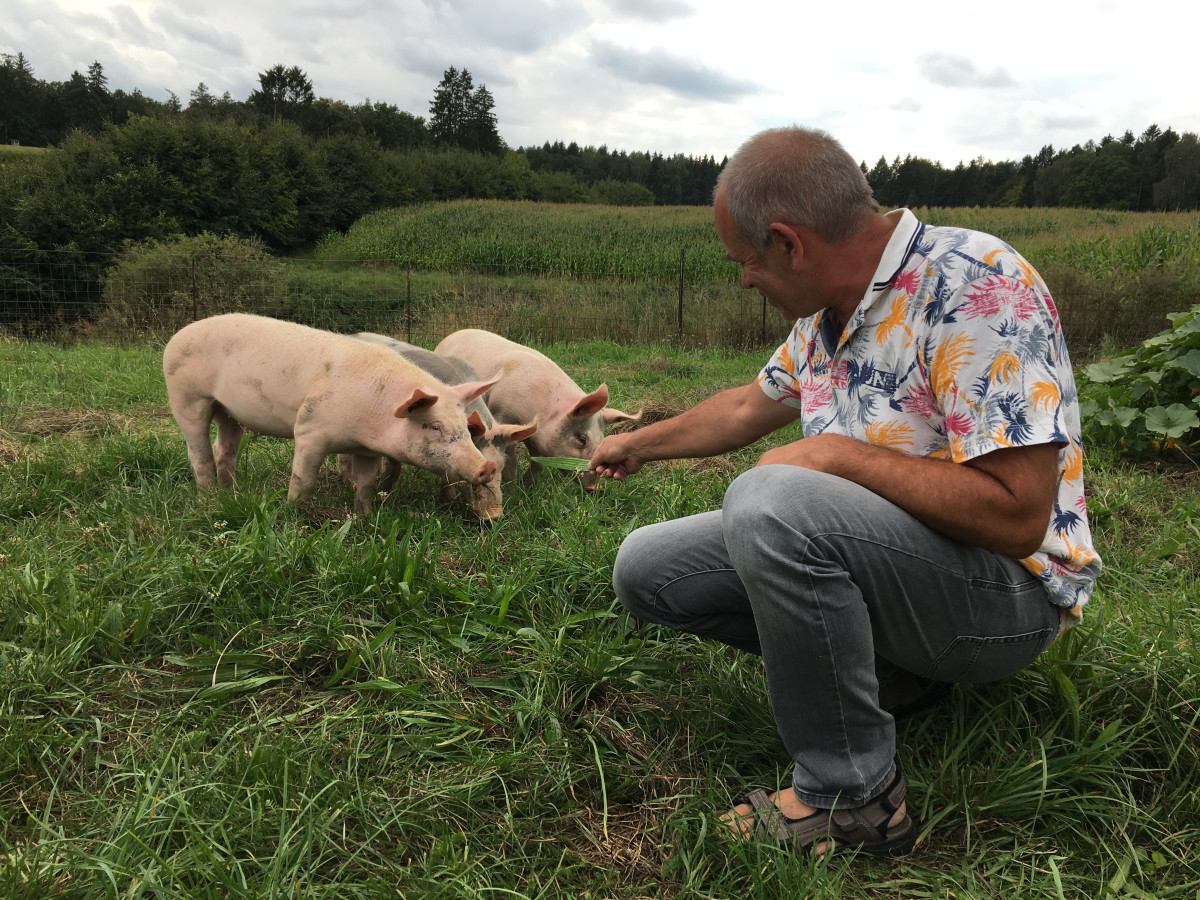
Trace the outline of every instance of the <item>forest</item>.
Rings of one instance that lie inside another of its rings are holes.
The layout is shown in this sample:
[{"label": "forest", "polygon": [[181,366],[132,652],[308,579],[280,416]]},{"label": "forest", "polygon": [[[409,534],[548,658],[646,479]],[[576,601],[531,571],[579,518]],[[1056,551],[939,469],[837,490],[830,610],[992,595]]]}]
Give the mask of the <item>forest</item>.
[{"label": "forest", "polygon": [[[706,205],[723,162],[712,157],[668,156],[647,150],[625,151],[555,139],[538,146],[510,148],[500,136],[492,95],[484,84],[475,84],[468,70],[450,67],[434,90],[427,118],[378,100],[355,104],[316,95],[311,81],[299,67],[273,66],[259,74],[260,86],[244,99],[214,95],[203,82],[191,91],[186,104],[174,94],[159,102],[136,90],[110,89],[100,61],[60,83],[38,79],[29,60],[20,53],[0,56],[0,143],[36,147],[58,146],[76,129],[95,136],[136,116],[233,123],[245,128],[264,128],[282,121],[292,123],[308,139],[362,141],[381,152],[468,150],[499,166],[507,154],[515,152],[534,177],[506,187],[443,176],[417,188],[412,200],[494,196],[557,202],[596,202],[623,205]],[[1200,209],[1200,136],[1151,124],[1136,136],[1132,130],[1060,149],[1048,144],[1016,161],[976,159],[952,166],[910,155],[861,165],[883,206],[1080,207],[1131,211]]]}]

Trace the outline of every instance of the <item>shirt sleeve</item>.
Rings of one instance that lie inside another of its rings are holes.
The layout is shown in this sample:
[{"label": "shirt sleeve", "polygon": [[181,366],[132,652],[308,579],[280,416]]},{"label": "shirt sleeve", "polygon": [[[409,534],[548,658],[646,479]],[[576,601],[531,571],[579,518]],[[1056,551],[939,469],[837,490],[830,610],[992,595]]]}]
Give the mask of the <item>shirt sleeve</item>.
[{"label": "shirt sleeve", "polygon": [[1062,419],[1065,395],[1074,393],[1073,384],[1065,384],[1059,358],[1061,331],[1053,305],[1040,282],[1029,283],[1007,275],[992,273],[966,284],[955,295],[938,327],[932,328],[926,352],[932,390],[944,417],[952,459],[961,462],[1001,448],[1068,442]]},{"label": "shirt sleeve", "polygon": [[803,409],[800,378],[797,369],[797,360],[803,365],[807,365],[806,353],[802,350],[806,346],[800,323],[797,323],[788,336],[757,376],[757,382],[766,395],[772,400],[797,409]]}]

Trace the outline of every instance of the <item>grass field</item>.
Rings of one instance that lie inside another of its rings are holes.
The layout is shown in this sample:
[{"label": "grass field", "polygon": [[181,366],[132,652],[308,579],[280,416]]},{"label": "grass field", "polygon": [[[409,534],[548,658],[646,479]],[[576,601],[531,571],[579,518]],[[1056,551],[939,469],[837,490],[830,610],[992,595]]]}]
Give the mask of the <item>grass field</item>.
[{"label": "grass field", "polygon": [[[725,259],[707,207],[622,208],[495,201],[457,201],[387,210],[363,217],[345,234],[332,234],[320,243],[312,260],[297,266],[310,273],[317,264],[413,267],[437,286],[419,289],[418,338],[469,324],[553,340],[579,336],[656,341],[668,340],[678,328],[675,286],[679,283],[682,253],[684,342],[696,347],[715,343],[742,348],[769,343],[775,338],[773,310],[765,326],[756,303],[738,285],[736,266]],[[1050,286],[1072,345],[1082,351],[1096,347],[1105,337],[1125,347],[1163,329],[1166,313],[1189,308],[1200,293],[1200,213],[1130,213],[1074,209],[938,209],[914,209],[919,218],[934,225],[959,225],[992,233],[1009,242],[1035,265]]]},{"label": "grass field", "polygon": [[[41,337],[57,332],[135,343],[169,334],[195,316],[242,309],[339,331],[378,330],[430,345],[459,327],[483,327],[522,341],[604,340],[648,344],[757,349],[777,345],[789,327],[755,292],[744,292],[715,235],[709,207],[625,208],[496,201],[457,201],[387,210],[364,217],[345,234],[330,234],[310,253],[271,262],[256,273],[234,268],[222,254],[173,254],[174,268],[150,267],[136,284],[113,279],[113,266],[103,287],[90,260],[55,253],[39,260],[37,280],[51,290],[53,305],[18,286],[0,297],[5,321]],[[1036,265],[1051,289],[1077,363],[1132,345],[1166,328],[1166,314],[1191,308],[1200,292],[1200,213],[1158,214],[1046,209],[919,209],[914,212],[933,224],[958,224],[990,231],[1011,242]],[[208,283],[220,287],[212,297],[201,288]],[[0,265],[26,265],[14,256]]]},{"label": "grass field", "polygon": [[[1088,458],[1092,527],[1106,566],[1085,621],[1024,673],[991,685],[957,687],[947,703],[901,723],[897,742],[921,836],[913,854],[892,862],[844,857],[816,863],[764,847],[733,844],[718,836],[714,818],[747,786],[785,779],[790,768],[771,720],[757,660],[630,620],[615,601],[608,581],[617,545],[635,525],[718,507],[725,485],[767,445],[715,460],[659,464],[589,495],[564,476],[506,490],[506,518],[484,530],[461,507],[439,500],[433,476],[409,470],[369,520],[349,517],[351,494],[329,466],[316,497],[298,508],[285,504],[290,443],[254,437],[242,449],[238,492],[197,497],[182,440],[168,414],[157,348],[0,342],[0,897],[821,898],[1194,898],[1200,895],[1200,603],[1200,483],[1192,471]],[[664,415],[754,374],[763,354],[590,342],[543,346],[588,390],[606,380],[617,406]]]},{"label": "grass field", "polygon": [[[424,269],[566,274],[578,277],[608,277],[676,279],[683,249],[686,281],[736,280],[737,267],[726,259],[713,227],[711,207],[620,208],[591,205],[466,200],[386,210],[362,217],[345,235],[331,234],[317,247],[316,259],[388,260]],[[1172,271],[1200,265],[1200,212],[1130,213],[1078,209],[918,208],[913,213],[930,224],[963,226],[989,232],[1012,244],[1038,268],[1072,265],[1080,276],[1111,277],[1118,268],[1131,272],[1154,266]],[[1084,253],[1085,246],[1110,250]]]}]

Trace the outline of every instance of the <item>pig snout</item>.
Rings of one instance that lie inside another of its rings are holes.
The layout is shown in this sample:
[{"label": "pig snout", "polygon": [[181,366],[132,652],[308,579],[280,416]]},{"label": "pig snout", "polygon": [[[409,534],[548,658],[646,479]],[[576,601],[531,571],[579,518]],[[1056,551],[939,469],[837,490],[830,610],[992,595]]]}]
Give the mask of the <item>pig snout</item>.
[{"label": "pig snout", "polygon": [[497,480],[489,483],[478,485],[474,488],[471,506],[473,512],[479,517],[481,524],[490,525],[503,516],[501,491]]},{"label": "pig snout", "polygon": [[494,480],[498,471],[496,464],[492,461],[486,459],[475,471],[473,475],[470,476],[470,480],[473,484],[480,485],[486,484]]}]

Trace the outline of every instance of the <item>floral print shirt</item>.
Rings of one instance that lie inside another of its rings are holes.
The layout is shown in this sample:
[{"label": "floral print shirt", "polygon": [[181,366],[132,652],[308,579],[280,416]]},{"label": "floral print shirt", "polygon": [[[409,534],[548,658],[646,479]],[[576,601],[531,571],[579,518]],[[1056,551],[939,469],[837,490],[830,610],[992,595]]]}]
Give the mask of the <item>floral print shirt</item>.
[{"label": "floral print shirt", "polygon": [[1033,267],[1013,249],[995,237],[967,229],[924,225],[905,209],[877,269],[873,283],[840,335],[825,312],[800,320],[757,379],[770,398],[801,410],[803,434],[836,433],[905,453],[962,462],[1004,447],[1057,444],[1059,475],[1052,517],[1039,551],[1020,562],[1041,579],[1052,603],[1065,611],[1063,626],[1076,624],[1102,566],[1091,540],[1084,498],[1080,417],[1076,386],[1058,315],[1049,291]]}]

